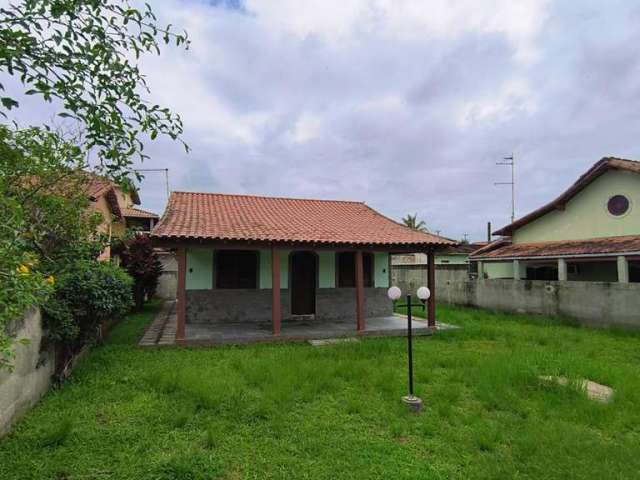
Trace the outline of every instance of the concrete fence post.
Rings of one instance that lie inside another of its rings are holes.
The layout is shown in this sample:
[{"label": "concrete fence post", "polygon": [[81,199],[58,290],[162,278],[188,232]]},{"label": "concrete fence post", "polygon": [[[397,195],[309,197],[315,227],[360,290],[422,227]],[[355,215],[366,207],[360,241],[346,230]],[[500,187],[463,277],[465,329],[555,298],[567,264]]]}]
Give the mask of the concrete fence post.
[{"label": "concrete fence post", "polygon": [[515,280],[519,280],[521,279],[520,270],[520,264],[519,260],[513,260],[513,279]]},{"label": "concrete fence post", "polygon": [[628,260],[622,255],[617,257],[617,263],[618,283],[629,283],[629,269]]},{"label": "concrete fence post", "polygon": [[567,267],[566,260],[562,258],[558,258],[558,280],[561,281],[567,281]]}]

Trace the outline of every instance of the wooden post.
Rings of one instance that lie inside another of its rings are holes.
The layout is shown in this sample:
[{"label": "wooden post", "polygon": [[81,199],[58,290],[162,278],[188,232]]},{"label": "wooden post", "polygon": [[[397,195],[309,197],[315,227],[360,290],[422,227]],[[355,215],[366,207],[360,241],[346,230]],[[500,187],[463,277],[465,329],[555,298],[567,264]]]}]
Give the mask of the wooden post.
[{"label": "wooden post", "polygon": [[272,333],[276,336],[280,335],[281,331],[281,308],[280,275],[280,264],[279,251],[275,246],[271,246],[271,259],[272,263],[271,267],[272,273]]},{"label": "wooden post", "polygon": [[186,249],[180,246],[177,250],[177,262],[178,272],[177,295],[176,313],[177,317],[176,341],[183,341],[185,338],[186,312]]},{"label": "wooden post", "polygon": [[429,251],[427,254],[428,260],[428,271],[427,286],[430,291],[430,296],[427,302],[427,310],[428,328],[436,328],[436,295],[435,272],[435,255],[433,251]]},{"label": "wooden post", "polygon": [[363,256],[362,251],[356,251],[355,256],[355,272],[356,294],[356,309],[357,331],[360,333],[365,330],[364,301],[364,279]]}]

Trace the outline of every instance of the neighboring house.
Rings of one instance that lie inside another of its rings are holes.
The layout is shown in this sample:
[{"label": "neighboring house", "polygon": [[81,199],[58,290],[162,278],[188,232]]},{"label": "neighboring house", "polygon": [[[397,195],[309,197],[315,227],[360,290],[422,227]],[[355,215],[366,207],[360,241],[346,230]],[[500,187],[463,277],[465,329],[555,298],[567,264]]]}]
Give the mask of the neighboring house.
[{"label": "neighboring house", "polygon": [[620,282],[640,282],[640,162],[607,157],[596,163],[569,188],[556,199],[494,233],[503,237],[472,253],[470,259],[477,264],[478,276],[482,278],[508,278],[538,280],[558,280]]},{"label": "neighboring house", "polygon": [[[448,239],[412,230],[387,218],[360,202],[313,200],[182,192],[173,192],[164,214],[150,235],[157,247],[175,249],[178,269],[177,340],[189,339],[191,329],[203,324],[269,324],[274,335],[280,335],[282,320],[317,322],[342,320],[362,333],[368,319],[392,314],[392,306],[387,297],[390,277],[389,253],[426,252],[433,263],[437,250],[455,244]],[[428,309],[431,325],[435,325],[435,280],[431,278],[432,297]]]},{"label": "neighboring house", "polygon": [[[469,265],[469,254],[487,244],[486,242],[477,242],[475,243],[464,243],[444,248],[438,251],[435,257],[435,265]],[[400,267],[421,266],[427,266],[427,255],[420,253],[411,253],[413,254],[394,255],[392,258],[392,265]]]},{"label": "neighboring house", "polygon": [[[110,239],[124,236],[127,229],[133,229],[145,232],[150,232],[159,217],[153,213],[134,207],[141,203],[137,191],[133,188],[126,192],[121,187],[113,182],[89,173],[90,177],[85,187],[91,203],[91,209],[102,214],[103,222],[98,226],[98,231],[107,235]],[[99,260],[108,260],[112,258],[111,248],[107,247],[99,256]]]}]

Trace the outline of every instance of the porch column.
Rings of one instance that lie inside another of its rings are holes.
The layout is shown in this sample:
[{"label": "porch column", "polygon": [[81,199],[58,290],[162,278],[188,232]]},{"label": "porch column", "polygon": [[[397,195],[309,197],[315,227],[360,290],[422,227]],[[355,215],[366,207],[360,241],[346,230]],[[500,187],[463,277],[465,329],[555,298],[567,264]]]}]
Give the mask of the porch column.
[{"label": "porch column", "polygon": [[179,247],[176,254],[177,260],[178,275],[177,282],[177,293],[176,314],[177,320],[176,337],[176,341],[183,341],[185,338],[186,310],[186,249],[183,247]]},{"label": "porch column", "polygon": [[617,261],[618,283],[629,283],[629,268],[628,261],[625,256],[617,256]]},{"label": "porch column", "polygon": [[427,302],[427,311],[428,327],[432,328],[436,328],[436,295],[435,272],[435,255],[433,251],[429,251],[427,254],[428,264],[428,271],[427,286],[430,291],[430,296]]},{"label": "porch column", "polygon": [[478,280],[480,280],[484,279],[484,262],[482,261],[478,261],[477,264],[477,276]]},{"label": "porch column", "polygon": [[280,279],[280,268],[279,251],[275,246],[271,246],[271,257],[272,263],[271,267],[272,275],[272,333],[276,336],[280,335],[281,329],[281,302]]},{"label": "porch column", "polygon": [[558,261],[558,280],[561,281],[567,281],[567,267],[566,260],[563,258],[559,258]]},{"label": "porch column", "polygon": [[520,264],[519,260],[513,260],[513,279],[515,280],[519,280],[521,279],[520,274]]},{"label": "porch column", "polygon": [[365,329],[364,302],[364,280],[363,259],[363,255],[362,251],[356,251],[355,256],[355,272],[356,294],[356,309],[357,331],[362,333]]}]

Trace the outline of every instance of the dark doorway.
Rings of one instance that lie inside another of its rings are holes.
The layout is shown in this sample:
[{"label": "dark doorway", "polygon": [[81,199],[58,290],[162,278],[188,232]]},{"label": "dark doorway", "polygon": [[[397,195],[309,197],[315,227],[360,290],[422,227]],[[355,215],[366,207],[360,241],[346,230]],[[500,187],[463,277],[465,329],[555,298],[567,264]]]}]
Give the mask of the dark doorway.
[{"label": "dark doorway", "polygon": [[294,252],[291,257],[291,313],[294,315],[308,315],[315,314],[316,265],[316,256],[310,252]]}]

